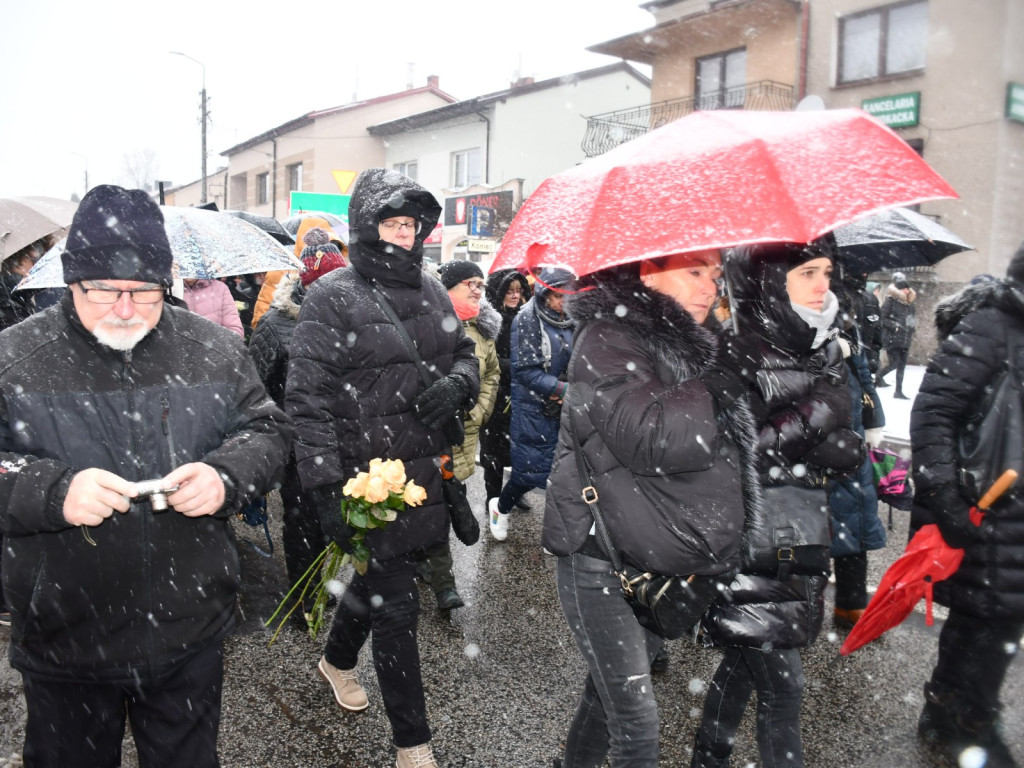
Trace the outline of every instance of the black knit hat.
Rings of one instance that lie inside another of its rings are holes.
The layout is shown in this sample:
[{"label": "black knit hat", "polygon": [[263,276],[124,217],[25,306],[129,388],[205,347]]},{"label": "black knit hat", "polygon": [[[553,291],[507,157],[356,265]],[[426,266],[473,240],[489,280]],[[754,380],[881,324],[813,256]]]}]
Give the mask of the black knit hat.
[{"label": "black knit hat", "polygon": [[483,279],[484,275],[480,267],[476,263],[465,260],[454,260],[443,263],[439,268],[439,276],[442,283],[446,289],[451,289],[456,285],[466,280],[473,278],[478,278]]},{"label": "black knit hat", "polygon": [[169,288],[172,283],[172,256],[162,214],[156,203],[143,190],[128,190],[112,185],[101,185],[90,190],[81,201],[74,215],[62,259],[65,283],[70,284],[84,280],[128,280],[159,284]]}]

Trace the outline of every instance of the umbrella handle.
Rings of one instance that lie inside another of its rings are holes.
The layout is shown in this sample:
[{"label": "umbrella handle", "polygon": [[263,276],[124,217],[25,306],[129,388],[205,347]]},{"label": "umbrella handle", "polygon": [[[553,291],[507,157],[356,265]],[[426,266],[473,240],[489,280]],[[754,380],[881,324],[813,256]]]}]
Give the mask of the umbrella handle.
[{"label": "umbrella handle", "polygon": [[987,509],[999,499],[1015,482],[1019,474],[1014,469],[1006,469],[977,503],[977,507],[981,510]]}]

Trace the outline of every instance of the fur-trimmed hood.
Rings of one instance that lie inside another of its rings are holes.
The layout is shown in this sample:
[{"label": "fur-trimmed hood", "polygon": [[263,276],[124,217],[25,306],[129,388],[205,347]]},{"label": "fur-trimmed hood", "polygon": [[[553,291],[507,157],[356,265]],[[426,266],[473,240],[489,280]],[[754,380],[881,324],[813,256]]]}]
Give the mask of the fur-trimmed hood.
[{"label": "fur-trimmed hood", "polygon": [[996,279],[989,281],[969,285],[958,292],[940,301],[935,310],[935,322],[937,334],[940,341],[949,337],[959,322],[970,313],[986,307],[992,307],[1013,315],[1024,316],[1024,286],[1012,280],[1006,279]]},{"label": "fur-trimmed hood", "polygon": [[901,290],[897,288],[895,283],[889,283],[887,290],[887,296],[906,304],[911,304],[915,302],[916,298],[916,293],[913,288],[908,288],[908,292],[905,297]]},{"label": "fur-trimmed hood", "polygon": [[691,315],[669,296],[647,288],[634,270],[611,270],[590,284],[594,286],[567,296],[566,311],[581,326],[590,320],[608,317],[635,331],[654,358],[663,361],[675,375],[676,382],[700,376],[713,361],[717,353],[718,343],[716,336],[718,321],[710,313],[703,326],[697,324]]},{"label": "fur-trimmed hood", "polygon": [[480,306],[478,315],[474,319],[477,329],[484,338],[492,340],[496,340],[501,330],[502,324],[502,316],[490,304],[486,298],[482,298],[480,302]]},{"label": "fur-trimmed hood", "polygon": [[302,300],[305,294],[305,289],[302,284],[298,273],[289,272],[282,276],[274,292],[270,307],[274,308],[291,319],[297,320]]}]

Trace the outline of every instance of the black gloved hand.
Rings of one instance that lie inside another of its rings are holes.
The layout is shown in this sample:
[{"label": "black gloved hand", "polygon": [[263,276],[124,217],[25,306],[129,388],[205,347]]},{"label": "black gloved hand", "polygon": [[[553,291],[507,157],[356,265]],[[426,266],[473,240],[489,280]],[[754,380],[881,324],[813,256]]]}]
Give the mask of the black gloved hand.
[{"label": "black gloved hand", "polygon": [[345,522],[341,509],[341,502],[344,496],[342,490],[345,483],[337,482],[311,489],[308,493],[315,506],[321,525],[321,529],[326,536],[340,545],[344,551],[348,552],[352,548],[349,540],[355,533],[354,529]]},{"label": "black gloved hand", "polygon": [[969,511],[970,505],[954,486],[946,485],[924,495],[919,501],[931,511],[944,541],[951,547],[963,549],[982,539],[981,529],[970,521]]},{"label": "black gloved hand", "polygon": [[460,409],[467,396],[467,386],[460,377],[450,374],[432,384],[413,401],[414,411],[421,422],[430,429],[438,429],[456,415]]}]

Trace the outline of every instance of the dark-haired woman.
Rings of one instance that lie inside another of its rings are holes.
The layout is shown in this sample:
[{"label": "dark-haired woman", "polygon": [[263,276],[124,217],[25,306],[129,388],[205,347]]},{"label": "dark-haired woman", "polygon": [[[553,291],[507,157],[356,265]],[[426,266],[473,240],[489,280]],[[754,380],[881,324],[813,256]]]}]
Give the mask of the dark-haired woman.
[{"label": "dark-haired woman", "polygon": [[755,504],[758,496],[754,425],[739,376],[717,366],[717,322],[710,313],[716,299],[721,260],[717,250],[616,267],[590,276],[568,302],[568,314],[580,324],[568,370],[568,395],[562,409],[557,449],[546,498],[543,545],[558,556],[557,581],[562,609],[589,671],[566,742],[563,768],[600,768],[608,760],[612,768],[656,768],[659,754],[658,714],[649,668],[663,641],[639,623],[624,598],[609,557],[594,537],[594,517],[580,495],[584,483],[577,465],[577,449],[585,458],[612,541],[625,563],[657,573],[726,578],[738,566],[745,497]]},{"label": "dark-haired woman", "polygon": [[[821,530],[827,531],[828,514],[825,481],[830,474],[856,470],[864,453],[861,438],[849,429],[851,407],[842,352],[833,327],[839,303],[829,289],[834,250],[831,239],[808,245],[770,244],[735,250],[726,261],[726,278],[732,291],[732,309],[739,333],[729,339],[727,352],[734,370],[742,371],[757,422],[760,469],[766,503],[776,511],[792,509],[796,503],[821,514]],[[709,689],[694,749],[692,768],[721,768],[728,765],[736,731],[752,692],[757,691],[757,738],[762,768],[803,768],[799,718],[804,680],[799,648],[814,642],[822,624],[829,552],[827,532],[819,547],[801,552],[802,572],[791,572],[791,563],[758,570],[747,565],[730,585],[729,600],[720,600],[705,621],[708,639],[726,650]],[[748,517],[747,533],[755,533],[766,521]]]}]

